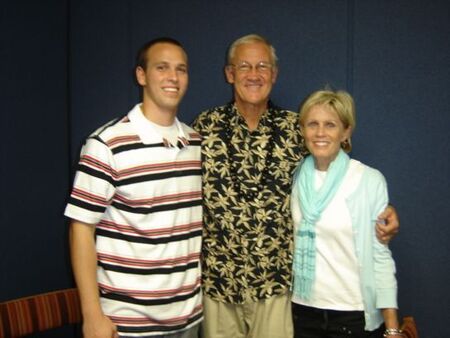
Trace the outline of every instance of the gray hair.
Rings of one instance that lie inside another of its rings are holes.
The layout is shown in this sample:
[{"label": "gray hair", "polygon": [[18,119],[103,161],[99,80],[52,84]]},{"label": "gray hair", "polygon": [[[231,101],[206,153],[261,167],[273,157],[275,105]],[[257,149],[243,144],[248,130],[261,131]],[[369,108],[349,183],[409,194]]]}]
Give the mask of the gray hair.
[{"label": "gray hair", "polygon": [[245,44],[258,43],[262,43],[268,46],[269,47],[271,59],[275,66],[277,66],[278,58],[276,54],[275,48],[273,46],[267,39],[259,35],[255,34],[250,34],[242,37],[234,41],[230,46],[228,50],[227,57],[227,63],[230,64],[235,54],[236,49],[237,47]]}]

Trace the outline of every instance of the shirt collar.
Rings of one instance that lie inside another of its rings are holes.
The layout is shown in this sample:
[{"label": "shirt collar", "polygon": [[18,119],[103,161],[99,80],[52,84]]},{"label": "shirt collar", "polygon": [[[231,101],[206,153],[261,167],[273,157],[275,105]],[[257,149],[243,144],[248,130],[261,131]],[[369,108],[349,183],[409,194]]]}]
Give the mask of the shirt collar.
[{"label": "shirt collar", "polygon": [[165,139],[163,137],[159,131],[155,128],[151,124],[144,115],[141,109],[142,103],[140,103],[135,105],[133,109],[128,113],[128,117],[133,127],[144,144],[160,143],[164,143],[167,147],[174,146],[179,146],[181,140],[182,145],[185,146],[187,143],[187,139],[181,124],[179,120],[175,116],[175,123],[177,127],[178,133],[178,145],[172,145]]},{"label": "shirt collar", "polygon": [[[257,132],[266,133],[272,128],[273,120],[272,122],[274,111],[275,107],[270,100],[266,109],[261,116],[259,121],[258,126],[253,132]],[[247,130],[249,129],[243,117],[240,113],[237,107],[235,102],[230,102],[228,108],[231,114],[230,121],[234,116],[234,121],[231,122]]]}]

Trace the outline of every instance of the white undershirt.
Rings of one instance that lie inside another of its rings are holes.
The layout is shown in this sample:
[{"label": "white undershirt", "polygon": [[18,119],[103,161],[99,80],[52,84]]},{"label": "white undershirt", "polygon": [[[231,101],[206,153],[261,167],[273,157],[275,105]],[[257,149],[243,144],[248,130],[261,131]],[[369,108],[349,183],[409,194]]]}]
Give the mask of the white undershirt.
[{"label": "white undershirt", "polygon": [[[349,169],[340,188],[315,225],[316,237],[316,270],[315,279],[310,300],[308,301],[294,297],[293,302],[324,309],[343,310],[364,310],[360,287],[358,262],[355,253],[352,223],[350,214],[346,204],[345,198],[352,192],[359,181],[355,183],[355,177],[351,177],[351,169]],[[315,175],[315,188],[319,189],[324,182],[327,173],[316,170]],[[295,200],[299,198],[294,195]]]},{"label": "white undershirt", "polygon": [[174,146],[176,146],[178,141],[178,136],[179,134],[176,122],[169,126],[162,126],[151,121],[148,122],[162,135],[162,137],[165,139]]}]

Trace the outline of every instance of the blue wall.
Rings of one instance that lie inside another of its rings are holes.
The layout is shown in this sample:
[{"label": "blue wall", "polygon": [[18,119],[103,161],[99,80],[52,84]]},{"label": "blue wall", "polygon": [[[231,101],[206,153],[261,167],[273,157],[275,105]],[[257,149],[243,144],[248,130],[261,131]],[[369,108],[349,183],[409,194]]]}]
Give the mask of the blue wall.
[{"label": "blue wall", "polygon": [[135,52],[146,40],[163,35],[172,36],[183,42],[190,57],[190,87],[180,112],[180,119],[190,122],[199,111],[229,101],[231,92],[222,74],[226,46],[240,35],[256,32],[266,36],[275,44],[280,61],[280,74],[272,98],[278,105],[294,110],[308,93],[327,84],[349,90],[355,97],[357,108],[357,127],[354,137],[353,157],[380,169],[388,180],[391,198],[401,217],[401,231],[391,245],[398,265],[400,314],[415,316],[422,338],[450,337],[448,306],[450,298],[447,288],[450,283],[448,242],[450,238],[449,190],[450,64],[450,2],[444,1],[396,0],[359,1],[353,0],[252,0],[242,1],[170,0],[158,2],[140,0],[48,0],[44,1],[18,0],[3,4],[0,23],[2,42],[0,54],[3,141],[1,145],[0,256],[0,301],[72,285],[66,242],[67,225],[62,215],[80,145],[85,136],[103,123],[126,112],[138,100],[139,92],[132,77]]},{"label": "blue wall", "polygon": [[52,289],[71,284],[71,273],[68,258],[65,220],[62,215],[68,185],[71,178],[68,147],[68,100],[66,5],[63,1],[54,0],[44,3],[32,1],[3,3],[1,8],[0,85],[1,136],[0,195],[0,300]]}]

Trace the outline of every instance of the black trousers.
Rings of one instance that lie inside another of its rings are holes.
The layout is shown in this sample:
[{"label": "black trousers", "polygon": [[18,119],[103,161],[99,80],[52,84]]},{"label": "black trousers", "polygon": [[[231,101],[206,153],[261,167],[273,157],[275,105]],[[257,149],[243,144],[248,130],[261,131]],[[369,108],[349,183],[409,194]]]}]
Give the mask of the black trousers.
[{"label": "black trousers", "polygon": [[345,311],[327,310],[310,307],[292,303],[293,318],[294,326],[294,337],[297,338],[382,338],[385,329],[383,324],[380,328],[373,331],[364,331],[365,321],[363,311]]}]

